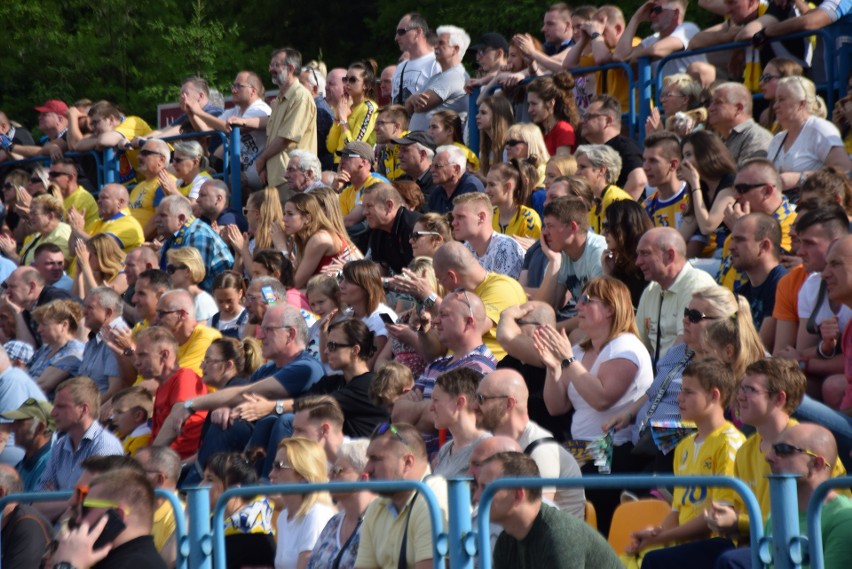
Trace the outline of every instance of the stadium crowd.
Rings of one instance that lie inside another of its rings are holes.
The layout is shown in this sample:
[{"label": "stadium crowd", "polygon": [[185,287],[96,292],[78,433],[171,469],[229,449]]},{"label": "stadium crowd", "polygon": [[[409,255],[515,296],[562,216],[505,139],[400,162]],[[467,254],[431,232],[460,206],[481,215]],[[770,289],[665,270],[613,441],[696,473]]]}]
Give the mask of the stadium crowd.
[{"label": "stadium crowd", "polygon": [[[852,448],[852,93],[829,110],[810,77],[815,62],[812,40],[772,38],[827,26],[846,14],[849,2],[700,0],[696,9],[722,16],[722,23],[702,30],[687,19],[687,0],[650,0],[628,18],[616,5],[545,8],[541,35],[482,33],[476,42],[457,25],[430,26],[419,13],[404,13],[392,33],[402,57],[382,70],[370,59],[332,70],[288,47],[272,53],[268,73],[278,95],[267,97],[262,74],[240,69],[230,86],[231,107],[199,76],[181,83],[179,119],[158,131],[114,102],[49,100],[37,107],[41,140],[0,112],[0,174],[3,178],[0,274],[0,494],[72,490],[70,500],[8,504],[3,512],[3,568],[174,567],[176,512],[152,490],[209,485],[211,505],[229,488],[255,484],[374,480],[425,480],[447,515],[446,478],[471,476],[474,504],[490,481],[511,476],[588,477],[635,473],[736,476],[755,491],[766,523],[771,512],[767,474],[795,473],[800,510],[823,480],[845,475]],[[742,498],[727,489],[699,487],[591,490],[543,488],[498,491],[491,507],[493,567],[749,567],[748,516]],[[424,569],[432,566],[432,533],[425,499],[412,490],[377,495],[362,491],[230,498],[225,511],[226,567]],[[622,119],[634,93],[623,68],[576,74],[573,69],[649,58],[662,86],[639,141]],[[852,552],[852,501],[848,489],[829,493],[822,516],[825,567],[845,567]],[[668,514],[653,524],[634,518],[628,546],[615,550],[606,540],[619,507],[640,498],[660,501]],[[221,176],[225,147],[212,137],[181,134],[240,129],[241,204]],[[98,187],[98,169],[87,152],[116,148],[120,162],[117,182]],[[750,42],[746,48],[659,61],[671,54],[736,41]],[[478,153],[466,145],[478,129]]]}]

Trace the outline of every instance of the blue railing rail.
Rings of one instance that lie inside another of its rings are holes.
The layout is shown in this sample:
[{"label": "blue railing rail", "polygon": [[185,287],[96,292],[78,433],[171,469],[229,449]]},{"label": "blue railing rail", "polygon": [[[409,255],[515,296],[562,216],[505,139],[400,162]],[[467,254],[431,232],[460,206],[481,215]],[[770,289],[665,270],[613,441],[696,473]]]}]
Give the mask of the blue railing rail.
[{"label": "blue railing rail", "polygon": [[[209,510],[208,489],[203,487],[190,489],[189,502],[191,526],[196,526],[192,534],[192,546],[190,558],[192,569],[209,569],[211,565],[208,550],[213,554],[216,569],[225,569],[225,554],[224,515],[227,502],[234,497],[280,494],[301,494],[326,491],[335,492],[371,491],[377,493],[407,491],[417,491],[423,496],[428,506],[432,529],[433,547],[433,568],[438,569],[445,567],[443,560],[448,556],[448,539],[443,527],[441,507],[432,489],[423,481],[374,481],[345,483],[335,482],[312,484],[288,484],[248,486],[228,489],[220,496],[215,505],[211,521]],[[198,527],[204,523],[198,520],[210,520],[211,524],[200,531]]]},{"label": "blue railing rail", "polygon": [[[96,161],[97,176],[97,180],[94,181],[98,189],[102,187],[104,182],[103,159],[100,153],[93,150],[81,152],[65,152],[63,156],[69,158],[79,158],[85,156],[90,156]],[[49,164],[52,160],[50,155],[38,155],[38,156],[16,160],[12,160],[0,162],[0,169],[11,168],[36,163],[40,163]]]},{"label": "blue railing rail", "polygon": [[[732,488],[740,494],[750,517],[750,537],[753,548],[751,553],[753,568],[762,567],[757,546],[763,536],[762,518],[759,504],[750,488],[739,479],[720,476],[657,476],[610,475],[568,479],[506,478],[496,480],[485,487],[479,501],[477,523],[475,540],[478,552],[490,552],[489,528],[491,504],[495,494],[498,490],[551,486],[565,488],[619,489],[628,488],[649,488],[677,486],[712,486]],[[491,569],[492,563],[490,555],[479,555],[480,569]]]},{"label": "blue railing rail", "polygon": [[[156,488],[155,495],[168,501],[175,512],[177,557],[176,569],[188,569],[188,555],[189,543],[187,537],[187,524],[183,507],[177,496],[172,492]],[[52,492],[44,492],[11,494],[0,498],[0,523],[2,523],[2,517],[5,507],[11,503],[24,503],[45,502],[68,501],[73,495],[73,491],[56,491]]]},{"label": "blue railing rail", "polygon": [[811,497],[808,505],[807,516],[808,532],[807,547],[809,554],[809,562],[811,569],[823,569],[825,565],[824,560],[821,521],[821,514],[825,498],[830,491],[837,488],[852,489],[852,477],[841,477],[832,479],[822,483],[816,488]]}]

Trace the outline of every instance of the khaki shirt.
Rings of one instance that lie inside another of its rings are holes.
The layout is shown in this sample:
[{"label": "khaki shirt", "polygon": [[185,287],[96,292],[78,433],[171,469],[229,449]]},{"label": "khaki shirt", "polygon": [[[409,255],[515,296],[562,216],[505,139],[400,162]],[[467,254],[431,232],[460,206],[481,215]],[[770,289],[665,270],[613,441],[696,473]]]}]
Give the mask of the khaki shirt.
[{"label": "khaki shirt", "polygon": [[267,135],[267,144],[271,144],[276,137],[290,141],[279,154],[269,158],[266,164],[267,186],[277,186],[285,182],[284,175],[289,158],[287,153],[294,149],[301,149],[317,154],[317,147],[316,106],[309,91],[303,87],[299,81],[295,81],[284,93],[279,95],[273,102],[271,106],[272,110],[266,131]]}]

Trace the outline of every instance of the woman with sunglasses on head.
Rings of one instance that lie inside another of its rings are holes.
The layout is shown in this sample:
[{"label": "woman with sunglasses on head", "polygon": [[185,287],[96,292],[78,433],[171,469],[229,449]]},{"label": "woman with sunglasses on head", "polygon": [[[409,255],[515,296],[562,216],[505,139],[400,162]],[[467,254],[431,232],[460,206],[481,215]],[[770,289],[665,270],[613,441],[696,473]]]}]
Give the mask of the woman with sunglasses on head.
[{"label": "woman with sunglasses on head", "polygon": [[249,195],[246,207],[242,209],[248,224],[248,232],[244,234],[240,232],[236,225],[229,225],[222,228],[222,238],[230,245],[235,257],[234,269],[243,271],[246,275],[251,274],[251,265],[254,251],[264,249],[275,248],[286,251],[286,241],[283,228],[283,222],[284,216],[278,191],[274,188],[254,192]]},{"label": "woman with sunglasses on head", "polygon": [[653,223],[642,205],[632,200],[620,200],[612,203],[606,210],[602,227],[602,232],[607,244],[607,249],[603,252],[601,263],[604,274],[618,279],[628,287],[633,305],[637,308],[642,294],[648,284],[642,272],[636,265],[637,256],[636,245],[644,233],[653,228]]},{"label": "woman with sunglasses on head", "polygon": [[346,143],[357,140],[374,146],[376,139],[375,126],[379,111],[378,105],[375,101],[376,97],[376,86],[377,64],[373,59],[352,63],[343,79],[344,96],[339,101],[334,111],[335,121],[330,130],[326,142],[326,149],[334,155],[335,164],[341,162],[337,152],[342,151]]},{"label": "woman with sunglasses on head", "polygon": [[72,294],[79,298],[84,298],[91,289],[102,286],[107,286],[122,295],[128,288],[127,278],[124,273],[124,263],[126,255],[119,245],[115,237],[106,233],[93,235],[88,241],[77,240],[75,248],[78,270],[72,289]]},{"label": "woman with sunglasses on head", "polygon": [[767,151],[767,156],[781,174],[785,192],[798,189],[809,174],[823,167],[834,167],[843,172],[852,171],[852,160],[847,153],[839,131],[832,123],[824,119],[826,112],[825,102],[817,95],[814,83],[804,77],[789,77],[779,80],[773,105],[777,120],[783,130],[775,135]]},{"label": "woman with sunglasses on head", "polygon": [[203,259],[197,249],[193,247],[180,247],[170,249],[166,252],[167,262],[166,272],[170,275],[174,289],[183,289],[188,291],[193,297],[195,308],[195,319],[202,325],[206,325],[207,321],[220,311],[219,310],[214,297],[199,287],[199,283],[203,281],[206,275],[206,270]]},{"label": "woman with sunglasses on head", "polygon": [[[544,389],[544,398],[548,411],[553,415],[563,414],[574,408],[570,434],[585,454],[585,445],[608,433],[602,426],[622,413],[642,397],[653,381],[652,363],[647,349],[639,338],[629,291],[626,285],[612,277],[596,277],[589,281],[577,303],[579,328],[588,338],[573,347],[565,332],[559,333],[554,326],[539,326],[534,333],[535,345],[547,370]],[[586,490],[587,498],[594,503],[598,513],[599,527],[606,533],[613,512],[619,501],[619,490]],[[616,432],[613,436],[612,473],[635,472],[629,434]],[[598,474],[598,468],[591,460],[582,467],[583,474]]]},{"label": "woman with sunglasses on head", "polygon": [[[305,494],[286,494],[278,496],[275,500],[276,504],[282,508],[277,520],[278,538],[275,562],[275,569],[305,569],[307,565],[313,549],[324,527],[337,511],[328,492],[314,492]],[[269,478],[272,484],[324,483],[329,481],[327,457],[322,447],[318,442],[304,438],[293,437],[282,440],[278,447]]]},{"label": "woman with sunglasses on head", "polygon": [[[244,496],[233,496],[226,502],[224,514],[225,519],[224,534],[226,559],[225,564],[226,569],[241,569],[245,567],[270,567],[275,563],[276,545],[273,522],[274,507],[269,498],[260,494],[254,497]],[[215,507],[221,495],[230,488],[255,485],[259,483],[257,474],[249,459],[243,453],[233,452],[220,452],[209,457],[205,465],[202,485],[209,487],[209,501],[211,510]]]},{"label": "woman with sunglasses on head", "polygon": [[183,195],[193,202],[197,199],[201,186],[213,177],[207,172],[208,160],[204,153],[204,149],[196,140],[185,140],[174,143],[174,151],[171,158],[171,168],[176,178],[169,175],[167,171],[163,171],[160,176],[161,187],[167,195]]},{"label": "woman with sunglasses on head", "polygon": [[760,88],[765,100],[769,105],[761,112],[758,123],[776,135],[781,129],[777,122],[773,105],[779,80],[786,77],[797,76],[803,76],[803,69],[800,64],[790,59],[781,57],[777,57],[770,60],[763,69],[763,72],[759,79]]},{"label": "woman with sunglasses on head", "polygon": [[[321,533],[311,554],[307,569],[354,569],[360,542],[360,529],[365,511],[376,496],[365,490],[350,492],[335,492],[330,494],[341,511],[331,518]],[[370,440],[363,438],[346,441],[341,445],[330,471],[330,479],[334,482],[350,482],[365,481],[369,478],[364,472],[367,462],[367,450]]]}]

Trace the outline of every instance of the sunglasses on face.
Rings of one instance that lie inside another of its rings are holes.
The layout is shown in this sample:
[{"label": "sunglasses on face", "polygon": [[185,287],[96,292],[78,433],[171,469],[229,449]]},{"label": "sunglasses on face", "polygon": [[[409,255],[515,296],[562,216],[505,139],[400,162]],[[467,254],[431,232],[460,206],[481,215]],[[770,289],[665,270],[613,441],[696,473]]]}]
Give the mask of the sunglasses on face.
[{"label": "sunglasses on face", "polygon": [[326,345],[328,352],[334,352],[342,348],[350,348],[354,346],[353,344],[347,344],[339,343],[331,341],[328,341]]},{"label": "sunglasses on face", "polygon": [[517,145],[524,144],[524,141],[520,140],[512,139],[506,141],[506,145],[512,147],[516,146]]},{"label": "sunglasses on face", "polygon": [[779,79],[780,77],[779,75],[763,74],[759,76],[759,82],[766,83],[770,82],[774,79]]},{"label": "sunglasses on face", "polygon": [[778,456],[785,457],[790,456],[796,453],[802,453],[814,457],[819,457],[819,455],[808,449],[801,448],[787,443],[780,442],[772,445],[774,453]]},{"label": "sunglasses on face", "polygon": [[437,232],[431,231],[412,231],[410,238],[410,241],[415,241],[424,236],[431,235],[437,236],[441,235]]},{"label": "sunglasses on face", "polygon": [[684,310],[684,317],[690,322],[694,324],[699,324],[702,320],[706,319],[715,320],[720,318],[718,317],[712,317],[705,314],[695,309],[691,309],[687,307]]},{"label": "sunglasses on face", "polygon": [[652,8],[651,7],[650,13],[654,15],[658,15],[664,11],[664,7],[657,5]]},{"label": "sunglasses on face", "polygon": [[139,151],[139,156],[145,157],[153,155],[160,155],[160,153],[159,152],[145,149],[143,149]]},{"label": "sunglasses on face", "polygon": [[580,298],[578,303],[584,306],[585,306],[599,299],[591,297],[589,294],[583,294]]},{"label": "sunglasses on face", "polygon": [[292,470],[293,467],[285,462],[286,461],[275,461],[272,466],[274,470]]},{"label": "sunglasses on face", "polygon": [[740,184],[734,184],[734,189],[739,195],[743,195],[754,189],[770,185],[767,183],[756,183],[752,184],[742,183]]},{"label": "sunglasses on face", "polygon": [[494,395],[490,396],[480,393],[476,393],[475,398],[476,402],[480,405],[483,405],[486,401],[496,399],[502,399],[507,398],[510,396],[498,395]]},{"label": "sunglasses on face", "polygon": [[189,268],[185,265],[181,264],[182,265],[177,265],[169,264],[166,268],[166,272],[171,275],[175,274],[178,270],[184,270]]},{"label": "sunglasses on face", "polygon": [[352,76],[347,76],[343,78],[343,82],[348,82],[349,84],[353,84],[357,83],[360,79],[360,78]]}]

